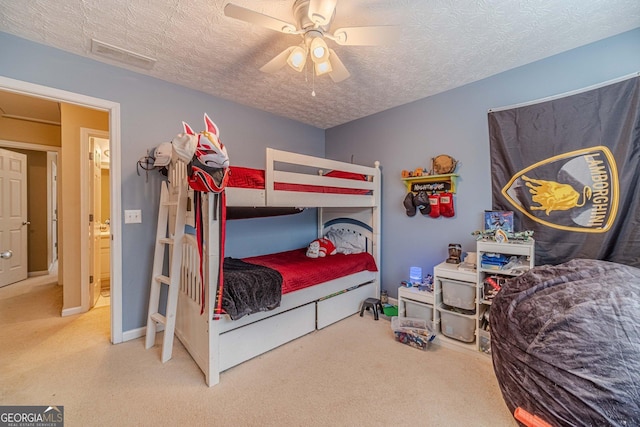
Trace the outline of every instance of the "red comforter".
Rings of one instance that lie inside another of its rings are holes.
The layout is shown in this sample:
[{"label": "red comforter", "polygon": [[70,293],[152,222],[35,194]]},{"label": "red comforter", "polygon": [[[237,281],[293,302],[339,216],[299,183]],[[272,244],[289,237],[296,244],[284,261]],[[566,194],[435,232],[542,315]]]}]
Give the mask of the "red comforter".
[{"label": "red comforter", "polygon": [[254,257],[242,258],[244,262],[260,265],[271,268],[279,272],[283,276],[282,294],[298,290],[324,282],[362,271],[378,271],[373,256],[368,253],[352,254],[348,255],[338,254],[320,258],[310,258],[306,256],[306,248],[284,252]]}]

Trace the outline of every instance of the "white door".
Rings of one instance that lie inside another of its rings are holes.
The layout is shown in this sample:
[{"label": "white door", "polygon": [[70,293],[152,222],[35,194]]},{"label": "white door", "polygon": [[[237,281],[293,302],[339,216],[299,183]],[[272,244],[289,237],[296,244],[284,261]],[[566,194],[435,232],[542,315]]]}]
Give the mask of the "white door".
[{"label": "white door", "polygon": [[28,262],[27,241],[28,226],[27,215],[27,159],[26,155],[6,150],[0,148],[0,287],[26,279],[28,274],[27,264]]},{"label": "white door", "polygon": [[90,166],[90,181],[89,185],[90,199],[89,244],[89,252],[90,266],[89,270],[90,278],[89,282],[90,290],[90,306],[93,307],[99,298],[101,289],[100,273],[100,236],[101,214],[101,148],[92,136],[90,139],[90,148],[92,155],[89,156]]}]

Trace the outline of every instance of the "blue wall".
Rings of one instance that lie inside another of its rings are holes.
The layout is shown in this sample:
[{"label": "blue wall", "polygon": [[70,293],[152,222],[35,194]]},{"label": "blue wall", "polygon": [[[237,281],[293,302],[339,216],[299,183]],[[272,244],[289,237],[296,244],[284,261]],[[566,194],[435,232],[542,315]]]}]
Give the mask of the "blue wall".
[{"label": "blue wall", "polygon": [[[327,130],[325,144],[327,158],[348,161],[353,154],[356,163],[371,164],[376,160],[381,161],[383,177],[381,288],[389,290],[389,295],[397,296],[397,287],[402,280],[408,280],[409,266],[421,266],[425,274],[448,256],[447,249],[449,243],[461,243],[464,251],[475,251],[475,240],[469,233],[482,227],[482,212],[491,208],[489,141],[487,115],[488,109],[521,103],[580,89],[640,71],[640,28],[632,31],[499,74],[486,79]],[[460,162],[456,172],[460,174],[458,191],[455,197],[456,216],[450,218],[408,217],[401,205],[407,190],[400,178],[401,170],[425,166],[429,167],[431,158],[442,153],[451,155]]]},{"label": "blue wall", "polygon": [[[251,167],[264,168],[266,146],[313,155],[324,156],[324,131],[307,125],[176,85],[38,44],[0,32],[0,75],[10,78],[117,102],[121,105],[121,177],[122,209],[142,209],[143,224],[125,224],[122,220],[123,276],[123,331],[132,330],[145,325],[151,269],[156,228],[161,175],[155,172],[150,174],[148,182],[136,173],[136,162],[149,149],[162,142],[169,141],[182,130],[182,120],[186,121],[197,131],[204,129],[203,113],[207,112],[220,129],[222,142],[228,147],[231,163]],[[228,238],[231,242],[237,237],[244,245],[230,245],[228,254],[236,256],[257,254],[306,246],[315,237],[316,227],[315,209],[298,215],[260,220],[241,220],[229,223]],[[265,228],[274,238],[263,239]]]}]

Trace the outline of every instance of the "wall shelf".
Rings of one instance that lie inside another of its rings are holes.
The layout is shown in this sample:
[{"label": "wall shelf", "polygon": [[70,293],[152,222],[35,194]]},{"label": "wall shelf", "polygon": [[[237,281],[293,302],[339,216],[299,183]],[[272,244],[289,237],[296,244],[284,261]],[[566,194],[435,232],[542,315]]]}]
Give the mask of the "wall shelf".
[{"label": "wall shelf", "polygon": [[401,179],[405,183],[408,192],[416,192],[423,191],[432,192],[434,191],[439,192],[448,191],[452,193],[456,193],[456,187],[459,174],[443,174],[441,175],[428,175],[416,177],[406,177]]}]

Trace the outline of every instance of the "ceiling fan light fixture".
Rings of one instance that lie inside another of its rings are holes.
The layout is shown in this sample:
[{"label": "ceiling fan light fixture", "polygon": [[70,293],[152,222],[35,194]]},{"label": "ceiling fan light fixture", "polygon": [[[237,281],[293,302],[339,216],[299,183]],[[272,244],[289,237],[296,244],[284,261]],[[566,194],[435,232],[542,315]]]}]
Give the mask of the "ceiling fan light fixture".
[{"label": "ceiling fan light fixture", "polygon": [[300,46],[295,46],[291,51],[287,59],[287,62],[290,67],[299,72],[303,70],[306,62],[307,54],[306,49]]},{"label": "ceiling fan light fixture", "polygon": [[366,46],[387,45],[399,38],[401,28],[397,26],[387,25],[352,27],[342,27],[329,32],[336,13],[336,5],[338,0],[293,0],[292,12],[295,24],[249,9],[229,3],[224,8],[225,16],[287,34],[293,34],[301,36],[303,40],[302,44],[288,47],[260,68],[260,72],[275,73],[287,64],[296,71],[300,72],[307,67],[313,66],[312,76],[328,74],[335,83],[343,81],[351,75],[335,52],[327,46],[326,38],[340,45],[355,46]]},{"label": "ceiling fan light fixture", "polygon": [[326,62],[329,56],[329,52],[328,47],[325,41],[320,37],[315,37],[311,42],[309,48],[311,53],[312,59],[316,64]]},{"label": "ceiling fan light fixture", "polygon": [[333,71],[331,63],[327,60],[328,61],[319,62],[315,63],[314,67],[316,75],[320,76],[321,75],[329,73]]}]

